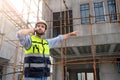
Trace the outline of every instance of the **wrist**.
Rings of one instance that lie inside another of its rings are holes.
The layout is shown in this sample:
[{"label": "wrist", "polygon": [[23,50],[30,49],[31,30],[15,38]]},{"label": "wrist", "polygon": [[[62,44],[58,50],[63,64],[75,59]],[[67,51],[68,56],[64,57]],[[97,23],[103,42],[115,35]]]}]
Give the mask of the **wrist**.
[{"label": "wrist", "polygon": [[71,33],[68,33],[68,36],[71,36]]}]

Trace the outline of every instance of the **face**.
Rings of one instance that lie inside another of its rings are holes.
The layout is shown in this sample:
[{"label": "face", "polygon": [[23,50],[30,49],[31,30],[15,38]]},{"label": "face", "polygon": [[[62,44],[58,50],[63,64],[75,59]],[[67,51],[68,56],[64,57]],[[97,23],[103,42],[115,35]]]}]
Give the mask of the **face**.
[{"label": "face", "polygon": [[36,33],[37,35],[41,35],[45,34],[45,30],[46,32],[45,27],[46,27],[45,24],[41,23],[37,24],[37,28],[36,26],[37,30]]}]

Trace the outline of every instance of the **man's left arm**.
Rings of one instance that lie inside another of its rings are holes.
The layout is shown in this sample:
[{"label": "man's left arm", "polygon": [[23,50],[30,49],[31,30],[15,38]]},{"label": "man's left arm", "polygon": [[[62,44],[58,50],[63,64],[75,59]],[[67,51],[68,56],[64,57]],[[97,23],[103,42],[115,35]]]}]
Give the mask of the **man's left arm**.
[{"label": "man's left arm", "polygon": [[56,45],[62,41],[70,37],[71,36],[77,36],[78,34],[78,32],[76,31],[74,31],[69,33],[61,35],[60,35],[54,38],[48,39],[47,40],[49,44],[50,48],[54,47],[54,45]]}]

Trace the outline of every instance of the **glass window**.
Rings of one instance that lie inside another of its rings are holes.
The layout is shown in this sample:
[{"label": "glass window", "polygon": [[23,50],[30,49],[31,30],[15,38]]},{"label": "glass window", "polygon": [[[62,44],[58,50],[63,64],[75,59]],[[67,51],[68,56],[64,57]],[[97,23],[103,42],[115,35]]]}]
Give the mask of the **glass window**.
[{"label": "glass window", "polygon": [[95,22],[104,21],[105,21],[104,13],[103,2],[96,2],[95,4],[94,2],[94,6],[95,18]]},{"label": "glass window", "polygon": [[89,4],[88,3],[86,4],[81,4],[80,6],[80,10],[81,20],[81,24],[85,24],[90,23],[90,19],[89,14],[90,16],[89,9]]},{"label": "glass window", "polygon": [[81,72],[83,73],[78,73],[77,76],[78,76],[78,80],[85,80],[85,72]]},{"label": "glass window", "polygon": [[92,73],[87,73],[87,80],[94,80],[94,74]]},{"label": "glass window", "polygon": [[78,73],[77,76],[78,76],[78,80],[81,80],[82,78],[82,77],[81,73]]},{"label": "glass window", "polygon": [[[70,32],[74,31],[73,30],[73,25],[72,14],[72,10],[67,10],[69,11],[63,11],[62,14],[62,27],[60,27],[60,12],[57,12],[53,13],[53,37],[54,37],[60,34],[60,30],[62,30],[62,34]],[[66,22],[66,27],[65,25]]]},{"label": "glass window", "polygon": [[3,74],[2,69],[4,67],[0,66],[0,80],[2,80],[2,72]]},{"label": "glass window", "polygon": [[115,0],[108,0],[107,4],[108,2],[108,9],[110,20],[116,20],[117,19],[116,12],[116,4]]},{"label": "glass window", "polygon": [[22,74],[18,74],[18,80],[22,80]]},{"label": "glass window", "polygon": [[94,76],[93,72],[80,72],[82,73],[77,73],[78,80],[94,80]]}]

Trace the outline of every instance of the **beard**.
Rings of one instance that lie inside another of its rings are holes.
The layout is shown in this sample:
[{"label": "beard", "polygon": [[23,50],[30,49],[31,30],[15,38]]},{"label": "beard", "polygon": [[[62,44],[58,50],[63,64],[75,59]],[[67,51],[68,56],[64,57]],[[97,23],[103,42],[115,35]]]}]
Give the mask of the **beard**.
[{"label": "beard", "polygon": [[40,36],[45,34],[45,32],[40,32],[36,31],[36,34]]}]

